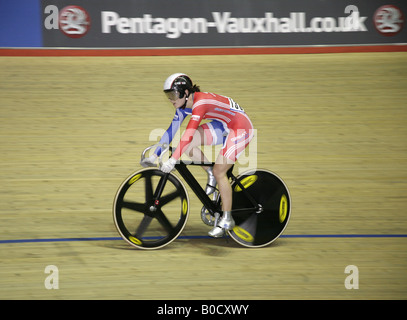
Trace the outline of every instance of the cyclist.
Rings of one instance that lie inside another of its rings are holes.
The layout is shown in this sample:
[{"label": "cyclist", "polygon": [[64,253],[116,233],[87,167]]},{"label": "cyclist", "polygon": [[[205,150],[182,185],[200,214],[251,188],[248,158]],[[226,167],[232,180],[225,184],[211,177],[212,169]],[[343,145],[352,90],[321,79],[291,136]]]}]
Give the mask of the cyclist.
[{"label": "cyclist", "polygon": [[[168,161],[164,162],[161,168],[162,172],[171,172],[181,155],[185,153],[194,161],[208,161],[199,146],[206,145],[224,144],[212,168],[203,166],[208,174],[208,183],[206,189],[207,194],[213,193],[217,182],[222,202],[222,217],[208,234],[213,237],[222,237],[225,230],[232,230],[235,224],[231,214],[232,204],[232,189],[227,176],[227,172],[232,166],[251,140],[254,132],[251,121],[242,108],[230,98],[212,93],[200,92],[200,88],[192,82],[188,75],[181,73],[176,73],[168,77],[164,83],[164,92],[175,109],[175,115],[168,129],[161,139],[159,143],[169,143],[187,115],[192,115],[179,144]],[[145,159],[142,165],[151,165],[161,153],[161,148],[157,148],[153,155]],[[213,120],[207,123],[201,124],[203,119]]]}]

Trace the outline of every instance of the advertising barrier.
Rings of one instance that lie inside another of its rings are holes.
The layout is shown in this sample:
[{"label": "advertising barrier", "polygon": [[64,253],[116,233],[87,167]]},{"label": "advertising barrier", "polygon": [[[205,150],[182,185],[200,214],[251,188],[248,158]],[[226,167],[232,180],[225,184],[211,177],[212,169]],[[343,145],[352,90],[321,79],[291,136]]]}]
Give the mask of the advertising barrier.
[{"label": "advertising barrier", "polygon": [[405,22],[407,11],[407,2],[400,0],[389,1],[385,0],[306,0],[221,0],[85,0],[2,0],[0,5],[2,14],[0,37],[0,47],[86,48],[144,49],[149,48],[246,48],[330,46],[407,45],[407,28]]}]

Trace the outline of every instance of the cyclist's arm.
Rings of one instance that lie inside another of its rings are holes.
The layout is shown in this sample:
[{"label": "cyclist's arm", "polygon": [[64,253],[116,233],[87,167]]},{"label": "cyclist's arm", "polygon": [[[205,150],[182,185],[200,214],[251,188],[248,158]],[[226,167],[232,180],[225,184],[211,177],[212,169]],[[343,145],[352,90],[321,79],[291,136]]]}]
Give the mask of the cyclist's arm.
[{"label": "cyclist's arm", "polygon": [[178,160],[185,151],[188,146],[192,140],[193,136],[201,121],[203,117],[202,108],[200,108],[201,113],[195,109],[194,110],[192,114],[191,118],[183,135],[178,146],[172,156],[175,160]]},{"label": "cyclist's arm", "polygon": [[[187,113],[182,111],[178,109],[177,108],[173,119],[170,125],[159,141],[159,144],[167,144],[171,143],[176,133],[179,129],[182,123],[187,115]],[[156,156],[160,156],[162,151],[162,147],[157,147],[156,151],[155,149],[155,154]]]}]

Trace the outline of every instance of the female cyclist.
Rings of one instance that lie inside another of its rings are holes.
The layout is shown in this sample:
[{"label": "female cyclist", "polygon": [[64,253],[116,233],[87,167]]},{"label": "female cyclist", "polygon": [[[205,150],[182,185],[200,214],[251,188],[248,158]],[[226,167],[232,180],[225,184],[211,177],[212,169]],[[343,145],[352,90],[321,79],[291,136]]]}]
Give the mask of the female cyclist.
[{"label": "female cyclist", "polygon": [[[192,115],[179,144],[169,160],[162,164],[161,170],[166,173],[173,170],[178,159],[185,153],[194,161],[208,161],[199,146],[206,145],[224,144],[215,162],[213,169],[209,167],[203,167],[208,173],[208,182],[206,190],[208,194],[212,193],[217,182],[222,202],[222,216],[218,223],[208,234],[213,237],[222,237],[225,230],[232,230],[235,224],[231,214],[232,204],[232,189],[226,174],[249,143],[253,136],[253,127],[249,118],[241,107],[230,98],[212,93],[200,92],[199,87],[193,84],[189,76],[182,73],[177,73],[168,77],[164,84],[164,93],[176,109],[174,117],[168,129],[161,139],[159,143],[169,143],[187,115]],[[142,165],[146,166],[154,162],[161,152],[159,147],[152,156],[146,159]],[[199,125],[204,118],[212,121]]]}]

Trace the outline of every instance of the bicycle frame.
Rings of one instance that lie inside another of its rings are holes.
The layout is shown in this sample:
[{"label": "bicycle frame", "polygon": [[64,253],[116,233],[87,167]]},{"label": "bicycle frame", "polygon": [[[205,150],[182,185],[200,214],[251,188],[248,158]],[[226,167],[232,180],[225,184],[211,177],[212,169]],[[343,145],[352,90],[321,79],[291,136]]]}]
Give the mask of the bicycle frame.
[{"label": "bicycle frame", "polygon": [[[175,165],[175,168],[192,190],[201,202],[211,215],[215,215],[215,212],[219,212],[220,208],[219,209],[218,203],[214,203],[209,197],[196,179],[187,167],[188,165],[203,166],[201,165],[209,166],[213,166],[215,163],[190,163],[181,161]],[[227,176],[240,187],[243,193],[249,200],[252,204],[254,206],[250,208],[232,209],[232,213],[251,213],[253,212],[260,213],[262,210],[261,206],[256,202],[250,194],[240,182],[232,173],[234,166],[233,166],[227,171]],[[157,186],[156,193],[154,198],[158,200],[160,197],[163,189],[168,178],[169,172],[161,178],[159,183]]]},{"label": "bicycle frame", "polygon": [[[215,166],[214,162],[205,163],[203,162],[183,161],[181,160],[175,164],[175,168],[192,190],[207,210],[213,216],[221,210],[209,197],[187,167],[188,165],[201,166]],[[254,212],[259,213],[263,211],[262,206],[255,200],[232,172],[234,167],[234,164],[227,172],[227,177],[237,184],[241,188],[242,192],[249,200],[253,206],[250,208],[232,209],[232,213],[252,213]],[[154,197],[155,202],[154,207],[157,207],[160,198],[168,178],[169,172],[163,175],[158,184]],[[159,158],[159,164],[162,165],[162,157],[165,152],[169,151],[171,157],[172,151],[172,146],[165,144],[156,144],[145,149],[142,154],[141,159],[144,159],[147,151],[157,146],[161,146],[165,149]]]}]

